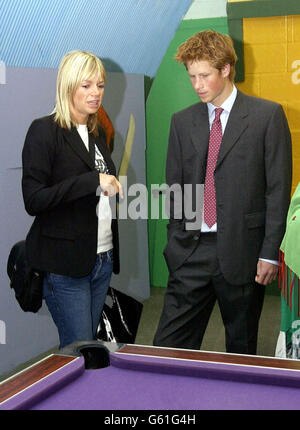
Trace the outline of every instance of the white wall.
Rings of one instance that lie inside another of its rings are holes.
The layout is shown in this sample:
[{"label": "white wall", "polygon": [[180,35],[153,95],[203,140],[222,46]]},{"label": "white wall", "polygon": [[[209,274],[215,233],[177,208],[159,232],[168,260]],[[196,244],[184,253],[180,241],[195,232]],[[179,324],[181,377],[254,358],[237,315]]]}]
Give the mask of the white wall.
[{"label": "white wall", "polygon": [[185,20],[192,19],[214,18],[217,17],[226,17],[227,15],[226,8],[227,0],[194,0],[190,7],[187,13],[183,19]]}]

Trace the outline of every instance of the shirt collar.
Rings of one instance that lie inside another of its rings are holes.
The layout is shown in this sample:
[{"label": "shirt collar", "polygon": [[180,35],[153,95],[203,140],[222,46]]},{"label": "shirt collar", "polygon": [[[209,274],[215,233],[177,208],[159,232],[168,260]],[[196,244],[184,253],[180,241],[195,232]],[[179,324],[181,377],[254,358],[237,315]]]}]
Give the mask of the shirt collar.
[{"label": "shirt collar", "polygon": [[[230,95],[223,103],[220,107],[221,107],[229,114],[235,101],[237,94],[237,89],[234,84],[233,87],[233,89],[231,94]],[[209,116],[213,115],[214,111],[216,108],[216,106],[208,102],[207,104]]]}]

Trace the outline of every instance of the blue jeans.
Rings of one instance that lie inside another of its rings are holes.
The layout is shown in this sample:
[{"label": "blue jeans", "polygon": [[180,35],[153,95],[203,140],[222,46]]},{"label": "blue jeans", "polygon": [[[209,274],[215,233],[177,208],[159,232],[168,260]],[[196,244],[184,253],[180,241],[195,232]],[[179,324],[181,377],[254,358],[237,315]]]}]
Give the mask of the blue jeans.
[{"label": "blue jeans", "polygon": [[97,255],[96,263],[92,271],[88,276],[80,278],[76,278],[50,273],[46,273],[43,286],[43,295],[54,322],[58,329],[60,344],[60,349],[73,342],[83,340],[91,340],[95,339],[100,318],[105,301],[112,273],[113,265],[113,250]]}]

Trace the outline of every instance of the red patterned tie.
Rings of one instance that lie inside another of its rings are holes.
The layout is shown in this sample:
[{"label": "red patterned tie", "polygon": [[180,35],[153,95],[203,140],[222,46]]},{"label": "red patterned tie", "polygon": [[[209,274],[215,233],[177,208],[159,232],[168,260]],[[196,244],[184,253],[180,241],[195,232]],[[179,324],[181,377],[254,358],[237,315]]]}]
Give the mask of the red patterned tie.
[{"label": "red patterned tie", "polygon": [[215,193],[214,172],[216,165],[219,150],[222,138],[222,128],[220,118],[220,116],[223,110],[222,108],[215,108],[215,118],[212,125],[210,133],[208,155],[206,173],[204,192],[204,220],[207,225],[211,228],[216,222],[216,197]]}]

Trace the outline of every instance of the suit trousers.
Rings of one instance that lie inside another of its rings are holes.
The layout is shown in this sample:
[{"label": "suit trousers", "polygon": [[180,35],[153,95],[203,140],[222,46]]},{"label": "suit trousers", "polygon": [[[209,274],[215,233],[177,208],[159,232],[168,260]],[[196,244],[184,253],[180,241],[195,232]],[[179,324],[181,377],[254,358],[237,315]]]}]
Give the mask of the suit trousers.
[{"label": "suit trousers", "polygon": [[225,330],[226,351],[231,353],[256,354],[259,319],[261,314],[264,299],[265,287],[254,281],[248,284],[240,285],[232,285],[225,280],[221,272],[217,255],[217,233],[201,233],[198,245],[192,254],[174,273],[170,273],[164,300],[163,310],[154,339],[153,344],[159,346],[193,349],[200,349],[202,341],[208,322],[216,301],[218,302]]}]

